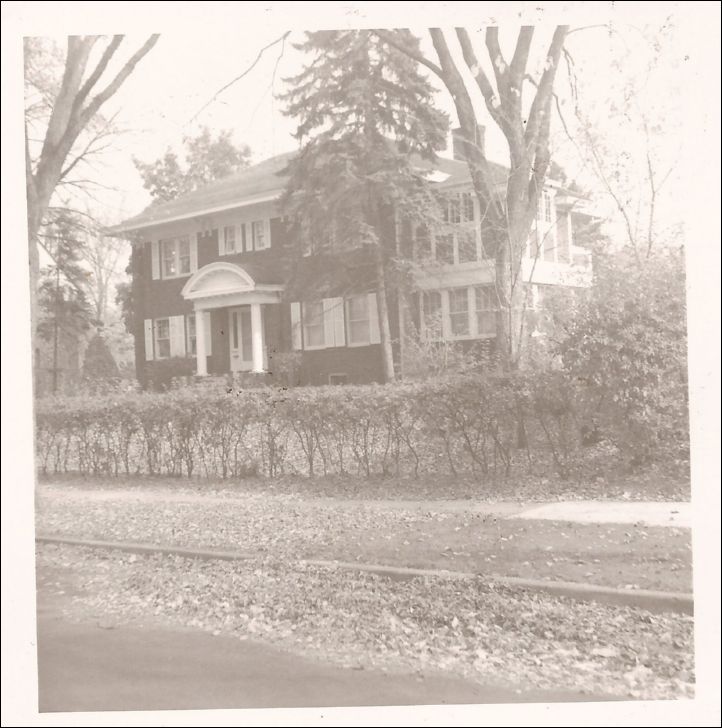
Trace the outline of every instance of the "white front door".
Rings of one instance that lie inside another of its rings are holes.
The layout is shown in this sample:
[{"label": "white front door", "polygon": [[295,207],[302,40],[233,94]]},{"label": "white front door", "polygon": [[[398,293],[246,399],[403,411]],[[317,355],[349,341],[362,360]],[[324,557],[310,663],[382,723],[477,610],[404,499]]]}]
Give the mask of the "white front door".
[{"label": "white front door", "polygon": [[249,371],[253,368],[252,349],[251,318],[251,310],[249,305],[229,309],[230,355],[230,368],[231,372]]}]

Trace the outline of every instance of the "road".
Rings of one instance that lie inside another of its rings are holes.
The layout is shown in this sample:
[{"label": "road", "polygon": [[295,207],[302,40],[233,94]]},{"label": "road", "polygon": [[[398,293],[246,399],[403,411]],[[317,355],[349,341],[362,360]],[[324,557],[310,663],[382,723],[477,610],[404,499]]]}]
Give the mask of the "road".
[{"label": "road", "polygon": [[155,624],[120,624],[82,610],[73,599],[73,584],[58,582],[58,574],[40,573],[38,581],[38,650],[39,702],[40,712],[80,711],[306,707],[571,701],[601,699],[568,691],[546,692],[482,686],[462,679],[434,674],[408,674],[346,668],[288,653],[264,643],[241,640],[230,635],[214,636],[206,632]]}]

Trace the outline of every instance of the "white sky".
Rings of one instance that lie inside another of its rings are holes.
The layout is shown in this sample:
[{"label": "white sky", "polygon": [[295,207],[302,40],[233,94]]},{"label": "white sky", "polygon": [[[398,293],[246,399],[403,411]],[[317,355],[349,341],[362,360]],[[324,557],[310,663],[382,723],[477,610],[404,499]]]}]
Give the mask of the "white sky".
[{"label": "white sky", "polygon": [[[282,115],[282,103],[273,97],[284,87],[283,79],[298,72],[304,59],[291,45],[302,38],[302,30],[293,31],[279,60],[280,45],[268,50],[254,69],[198,114],[218,90],[249,66],[260,50],[290,28],[409,25],[411,6],[414,21],[430,11],[427,3],[367,4],[366,13],[349,11],[350,5],[325,3],[323,15],[310,15],[300,4],[274,3],[272,9],[262,3],[227,5],[227,15],[220,23],[217,4],[201,4],[209,11],[199,18],[199,4],[178,3],[176,17],[164,16],[160,25],[153,23],[153,12],[149,12],[147,28],[161,31],[161,38],[121,89],[102,109],[107,116],[119,111],[117,123],[124,130],[91,175],[114,189],[96,192],[95,213],[110,224],[138,212],[150,201],[132,162],[134,155],[148,162],[159,157],[169,145],[180,151],[183,135],[194,135],[203,124],[214,130],[233,128],[235,142],[249,144],[254,162],[294,148],[294,121]],[[571,36],[568,45],[580,70],[586,69],[585,83],[598,86],[600,99],[607,97],[612,77],[606,72],[611,45],[604,29],[590,29]],[[524,21],[539,23],[530,63],[541,60],[562,3],[548,3],[546,10],[526,4]],[[611,15],[607,3],[571,3],[569,17],[573,26],[605,23]],[[465,3],[451,4],[443,18],[445,28],[462,22],[471,32],[483,64],[485,53],[482,36],[476,32],[467,14],[457,18]],[[628,24],[662,22],[666,11],[663,4],[643,17],[616,9],[611,14],[629,34]],[[506,148],[500,132],[490,122],[487,126],[487,145],[490,158],[507,163]],[[574,173],[579,159],[556,122],[557,157]],[[502,47],[508,60],[520,19],[516,13],[501,35]],[[129,33],[116,60],[121,61],[143,43],[146,34]],[[426,29],[428,23],[411,28],[421,37],[427,56],[436,60]],[[453,105],[446,91],[438,93],[438,105],[449,113],[455,126]],[[557,86],[561,97],[567,94],[566,71],[562,68]],[[56,35],[41,22],[36,33]],[[502,23],[509,7],[502,13],[491,20]],[[478,91],[475,98],[484,118],[485,114]],[[114,26],[103,32],[124,30]],[[157,12],[157,6],[150,4],[148,9]],[[58,40],[62,48],[65,41],[62,36]]]}]

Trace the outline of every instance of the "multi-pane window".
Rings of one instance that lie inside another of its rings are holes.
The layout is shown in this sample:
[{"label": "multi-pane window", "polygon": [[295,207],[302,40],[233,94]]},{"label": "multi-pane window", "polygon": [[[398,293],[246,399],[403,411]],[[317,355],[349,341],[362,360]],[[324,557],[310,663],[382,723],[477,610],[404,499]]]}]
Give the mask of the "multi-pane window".
[{"label": "multi-pane window", "polygon": [[448,264],[454,264],[454,234],[437,234],[435,237],[435,245],[436,259],[439,263]]},{"label": "multi-pane window", "polygon": [[253,249],[258,250],[265,249],[267,246],[265,220],[258,220],[251,223],[251,232]]},{"label": "multi-pane window", "polygon": [[197,351],[196,346],[196,323],[195,314],[189,314],[186,318],[186,352],[188,356],[195,356]]},{"label": "multi-pane window", "polygon": [[155,320],[155,358],[157,359],[170,357],[170,323],[168,318],[164,318]]},{"label": "multi-pane window", "polygon": [[443,332],[441,297],[440,291],[424,291],[421,298],[423,321],[426,337],[430,339],[438,339],[442,338]]},{"label": "multi-pane window", "polygon": [[348,335],[350,344],[368,344],[370,341],[370,326],[368,304],[368,295],[362,295],[349,298],[347,306],[348,324]]},{"label": "multi-pane window", "polygon": [[477,248],[476,235],[474,229],[462,229],[457,234],[458,256],[458,262],[461,263],[473,262],[477,260]]},{"label": "multi-pane window", "polygon": [[190,241],[188,237],[184,236],[177,241],[178,245],[178,267],[180,275],[190,274],[191,270],[190,245]]},{"label": "multi-pane window", "polygon": [[224,244],[224,249],[225,253],[231,253],[236,252],[236,226],[226,226],[223,228]]},{"label": "multi-pane window", "polygon": [[450,332],[452,336],[468,336],[470,332],[469,325],[468,295],[467,288],[457,288],[448,290],[449,302],[449,316]]},{"label": "multi-pane window", "polygon": [[475,287],[475,310],[477,330],[477,334],[482,335],[493,335],[496,331],[496,293],[492,285]]},{"label": "multi-pane window", "polygon": [[170,278],[189,274],[191,271],[191,263],[190,240],[187,235],[177,239],[166,239],[160,241],[162,269],[162,278]]},{"label": "multi-pane window", "polygon": [[325,342],[324,333],[324,314],[322,300],[315,302],[303,302],[302,314],[304,337],[304,344],[306,348],[311,347],[323,347]]},{"label": "multi-pane window", "polygon": [[474,199],[471,193],[461,193],[461,222],[473,222],[475,219],[475,214]]},{"label": "multi-pane window", "polygon": [[163,278],[178,276],[176,260],[176,241],[171,239],[160,241],[161,250]]},{"label": "multi-pane window", "polygon": [[545,189],[541,194],[539,200],[537,217],[541,220],[548,223],[552,222],[552,198],[550,193]]}]

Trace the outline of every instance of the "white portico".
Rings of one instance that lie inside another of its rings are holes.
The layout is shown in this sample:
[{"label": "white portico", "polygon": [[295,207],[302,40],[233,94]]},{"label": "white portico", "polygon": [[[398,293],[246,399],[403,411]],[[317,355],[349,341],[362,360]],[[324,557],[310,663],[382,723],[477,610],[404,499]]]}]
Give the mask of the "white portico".
[{"label": "white portico", "polygon": [[206,327],[209,319],[208,312],[215,309],[228,309],[228,323],[226,328],[229,337],[230,371],[250,371],[262,374],[266,368],[266,356],[264,336],[264,309],[266,305],[279,303],[283,285],[257,282],[247,270],[234,263],[220,261],[208,264],[193,274],[182,289],[183,298],[193,303],[195,315],[197,375],[207,375]]}]

